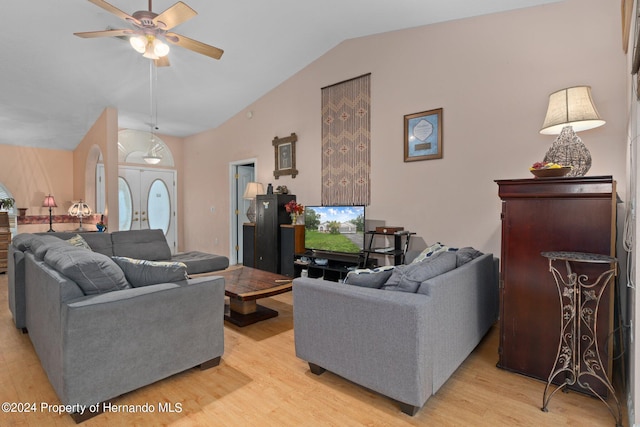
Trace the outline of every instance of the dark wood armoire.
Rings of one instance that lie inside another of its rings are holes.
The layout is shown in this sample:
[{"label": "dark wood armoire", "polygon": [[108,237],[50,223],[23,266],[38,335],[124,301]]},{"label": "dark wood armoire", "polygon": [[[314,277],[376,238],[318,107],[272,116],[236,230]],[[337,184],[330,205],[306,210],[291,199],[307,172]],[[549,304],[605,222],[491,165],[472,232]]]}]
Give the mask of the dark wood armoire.
[{"label": "dark wood armoire", "polygon": [[280,236],[280,225],[283,224],[291,223],[290,215],[286,210],[285,205],[292,200],[296,200],[296,195],[269,194],[256,196],[255,257],[255,268],[276,273],[280,273],[280,255],[281,251]]},{"label": "dark wood armoire", "polygon": [[[577,177],[497,180],[502,207],[502,236],[500,278],[500,338],[498,367],[546,381],[555,362],[560,335],[560,301],[557,288],[549,269],[548,260],[540,254],[545,251],[570,251],[594,253],[615,256],[616,225],[616,184],[610,175]],[[597,322],[597,335],[604,368],[611,378],[612,339],[607,339],[613,328],[613,284],[603,296]]]}]

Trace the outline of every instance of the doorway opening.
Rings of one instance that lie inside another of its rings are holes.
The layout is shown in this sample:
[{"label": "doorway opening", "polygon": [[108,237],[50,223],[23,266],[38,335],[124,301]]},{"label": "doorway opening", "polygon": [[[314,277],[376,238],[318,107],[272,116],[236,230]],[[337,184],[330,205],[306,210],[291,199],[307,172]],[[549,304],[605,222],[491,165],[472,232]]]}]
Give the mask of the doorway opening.
[{"label": "doorway opening", "polygon": [[247,183],[255,181],[257,173],[257,158],[231,162],[230,165],[230,221],[230,264],[243,264],[243,249],[242,245],[243,239],[243,224],[249,222],[246,213],[250,205],[250,201],[243,198],[244,193]]}]

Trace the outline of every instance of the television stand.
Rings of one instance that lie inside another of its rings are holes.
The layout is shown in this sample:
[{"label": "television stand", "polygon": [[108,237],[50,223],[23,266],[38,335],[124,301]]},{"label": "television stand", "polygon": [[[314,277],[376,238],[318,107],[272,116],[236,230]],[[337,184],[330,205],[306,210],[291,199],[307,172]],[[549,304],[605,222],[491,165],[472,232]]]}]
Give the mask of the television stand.
[{"label": "television stand", "polygon": [[339,282],[343,281],[349,271],[356,269],[362,264],[364,254],[343,254],[314,251],[308,251],[304,253],[297,254],[294,263],[294,277],[300,277],[305,269],[309,278],[323,278],[327,280]]}]

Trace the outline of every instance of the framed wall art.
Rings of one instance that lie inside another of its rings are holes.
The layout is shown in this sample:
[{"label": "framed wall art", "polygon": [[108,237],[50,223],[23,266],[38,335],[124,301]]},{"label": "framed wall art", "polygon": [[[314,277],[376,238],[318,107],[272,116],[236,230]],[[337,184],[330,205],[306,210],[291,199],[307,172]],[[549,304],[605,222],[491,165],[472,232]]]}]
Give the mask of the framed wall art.
[{"label": "framed wall art", "polygon": [[423,160],[439,159],[443,157],[443,131],[442,127],[443,113],[443,109],[439,108],[423,112],[406,115],[404,117],[404,162]]},{"label": "framed wall art", "polygon": [[277,180],[280,176],[291,175],[294,179],[298,173],[296,166],[296,151],[295,144],[297,141],[297,137],[295,133],[292,133],[289,137],[281,138],[275,137],[272,142],[274,147],[275,163],[274,176]]}]

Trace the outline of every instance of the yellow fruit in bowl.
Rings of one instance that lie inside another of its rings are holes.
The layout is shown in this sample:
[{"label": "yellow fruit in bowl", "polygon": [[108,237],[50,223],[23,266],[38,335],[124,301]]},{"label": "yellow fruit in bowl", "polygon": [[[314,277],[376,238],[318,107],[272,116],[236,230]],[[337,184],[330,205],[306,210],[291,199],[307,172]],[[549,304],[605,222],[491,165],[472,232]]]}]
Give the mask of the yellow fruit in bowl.
[{"label": "yellow fruit in bowl", "polygon": [[561,164],[553,162],[536,162],[529,168],[530,170],[551,169],[558,169],[566,167]]}]

